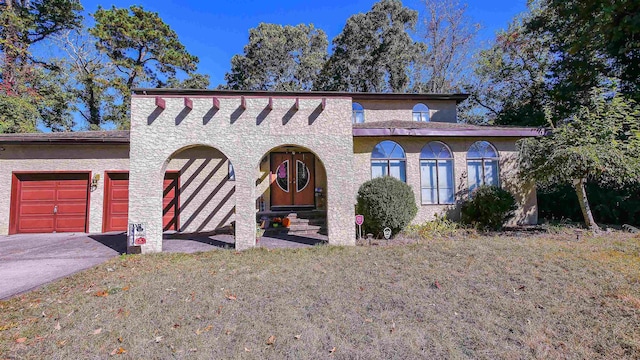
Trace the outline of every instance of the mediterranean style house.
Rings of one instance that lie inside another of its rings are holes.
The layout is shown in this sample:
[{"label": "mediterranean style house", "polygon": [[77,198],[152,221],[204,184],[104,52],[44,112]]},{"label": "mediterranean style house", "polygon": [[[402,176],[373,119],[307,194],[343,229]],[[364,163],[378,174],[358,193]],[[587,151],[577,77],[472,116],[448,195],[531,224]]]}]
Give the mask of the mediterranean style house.
[{"label": "mediterranean style house", "polygon": [[457,123],[456,107],[468,97],[463,94],[395,94],[324,92],[246,92],[205,90],[137,89],[132,95],[130,131],[17,134],[0,134],[0,234],[63,232],[125,232],[131,223],[144,224],[146,243],[139,248],[143,252],[162,251],[163,232],[173,231],[187,233],[208,232],[234,224],[236,249],[242,250],[256,246],[256,214],[303,211],[326,212],[326,228],[329,244],[355,245],[354,208],[358,186],[375,176],[393,176],[413,187],[419,211],[413,223],[425,222],[437,215],[459,216],[458,204],[469,191],[482,184],[492,184],[508,189],[516,196],[518,207],[513,223],[534,225],[537,221],[536,188],[518,178],[516,140],[540,135],[540,129],[479,126]]}]

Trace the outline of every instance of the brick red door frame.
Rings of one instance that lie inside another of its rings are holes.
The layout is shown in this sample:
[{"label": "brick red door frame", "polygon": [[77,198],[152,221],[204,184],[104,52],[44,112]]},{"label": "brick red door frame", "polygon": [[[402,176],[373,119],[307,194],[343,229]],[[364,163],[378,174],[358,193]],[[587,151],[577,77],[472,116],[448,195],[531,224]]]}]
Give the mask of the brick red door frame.
[{"label": "brick red door frame", "polygon": [[23,175],[50,174],[62,174],[60,175],[69,174],[88,174],[87,195],[86,216],[84,232],[88,232],[90,219],[91,195],[90,184],[92,177],[92,171],[18,171],[16,172],[12,172],[11,195],[10,205],[9,232],[10,235],[17,234],[18,206],[18,195],[21,189],[21,182],[19,177]]}]

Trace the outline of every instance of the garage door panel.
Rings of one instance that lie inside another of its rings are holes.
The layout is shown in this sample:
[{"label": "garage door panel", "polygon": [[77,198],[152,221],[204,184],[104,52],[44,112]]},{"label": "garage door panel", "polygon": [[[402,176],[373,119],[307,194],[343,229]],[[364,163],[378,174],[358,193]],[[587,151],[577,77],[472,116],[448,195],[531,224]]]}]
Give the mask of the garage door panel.
[{"label": "garage door panel", "polygon": [[115,202],[110,204],[109,209],[110,213],[115,215],[120,214],[128,215],[128,203]]},{"label": "garage door panel", "polygon": [[[126,231],[128,224],[128,202],[129,198],[128,193],[129,177],[129,173],[106,173],[107,182],[105,192],[105,208],[103,231]],[[176,230],[178,227],[178,192],[179,173],[167,173],[163,182],[163,230]]]},{"label": "garage door panel", "polygon": [[59,188],[57,192],[57,201],[69,201],[78,200],[83,201],[87,199],[87,193],[86,189],[79,188],[75,188],[61,189]]},{"label": "garage door panel", "polygon": [[[88,203],[88,193],[89,175],[85,173],[46,173],[44,174],[15,174],[17,182],[13,190],[17,192],[15,207],[12,211],[15,215],[13,219],[14,223],[12,232],[21,233],[77,232],[82,232],[86,231]],[[57,205],[57,212],[53,211]]]},{"label": "garage door panel", "polygon": [[21,186],[24,188],[56,188],[56,180],[45,180],[41,179],[37,176],[33,175],[34,176],[25,176],[21,177]]},{"label": "garage door panel", "polygon": [[128,186],[123,188],[121,187],[115,187],[113,188],[111,193],[112,197],[111,201],[124,201],[128,202]]},{"label": "garage door panel", "polygon": [[54,231],[54,223],[53,219],[49,219],[45,221],[37,219],[22,219],[19,225],[18,232],[21,233],[50,233]]},{"label": "garage door panel", "polygon": [[86,212],[86,208],[85,204],[81,203],[62,203],[58,205],[57,215],[59,216],[72,215],[80,215],[84,216]]},{"label": "garage door panel", "polygon": [[20,195],[20,199],[22,202],[29,201],[34,201],[38,202],[47,201],[55,201],[56,197],[56,192],[55,188],[50,189],[34,188],[29,188],[25,189],[24,186]]},{"label": "garage door panel", "polygon": [[86,219],[84,216],[70,216],[66,217],[58,217],[56,220],[56,232],[71,232],[80,231],[76,229],[84,228]]},{"label": "garage door panel", "polygon": [[23,204],[20,207],[19,214],[20,216],[39,215],[49,215],[53,214],[54,204],[42,204],[34,203],[32,204]]}]

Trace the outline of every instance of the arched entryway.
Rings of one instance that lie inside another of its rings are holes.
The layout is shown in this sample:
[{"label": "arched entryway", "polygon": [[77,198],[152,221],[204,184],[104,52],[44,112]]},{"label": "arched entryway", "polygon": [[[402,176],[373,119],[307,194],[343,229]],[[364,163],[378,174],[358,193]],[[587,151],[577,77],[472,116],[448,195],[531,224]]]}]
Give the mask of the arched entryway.
[{"label": "arched entryway", "polygon": [[310,149],[299,145],[287,144],[273,148],[262,157],[258,168],[256,210],[256,217],[259,233],[263,231],[267,242],[273,239],[295,242],[305,244],[314,244],[327,241],[327,227],[326,213],[327,205],[327,177],[325,167],[320,157]]},{"label": "arched entryway", "polygon": [[[231,235],[226,241],[232,244],[236,207],[234,170],[231,162],[224,153],[214,147],[202,145],[193,145],[177,150],[164,163],[165,180],[163,186],[163,229],[166,238],[176,239],[181,238],[193,238],[199,241],[213,243],[205,239],[210,236],[221,234]],[[167,221],[170,217],[174,221]]]}]

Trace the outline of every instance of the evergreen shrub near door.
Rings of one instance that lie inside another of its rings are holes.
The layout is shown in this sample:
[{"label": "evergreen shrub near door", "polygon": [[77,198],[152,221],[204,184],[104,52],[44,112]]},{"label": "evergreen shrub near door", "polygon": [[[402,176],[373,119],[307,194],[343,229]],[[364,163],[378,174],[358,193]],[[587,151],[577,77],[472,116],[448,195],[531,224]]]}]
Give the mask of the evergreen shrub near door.
[{"label": "evergreen shrub near door", "polygon": [[465,200],[461,206],[461,223],[471,225],[480,230],[497,230],[501,229],[505,222],[514,216],[514,212],[516,209],[515,199],[512,194],[505,190],[495,186],[484,185],[477,188],[471,193],[470,199]]},{"label": "evergreen shrub near door", "polygon": [[389,227],[395,235],[410,223],[417,213],[417,208],[413,191],[409,185],[393,177],[387,176],[375,178],[362,184],[358,192],[357,201],[357,212],[365,216],[364,230],[375,235],[381,234],[384,228]]}]

